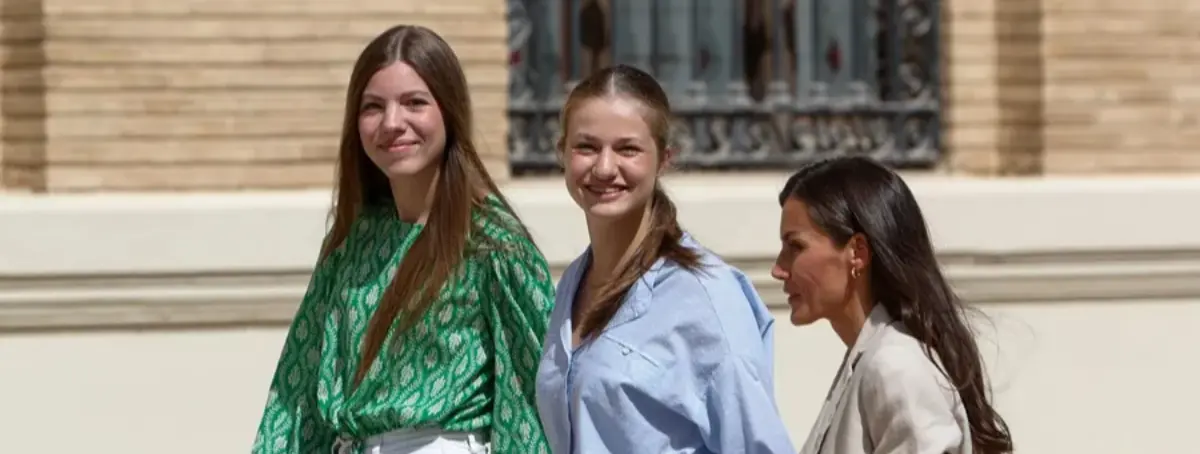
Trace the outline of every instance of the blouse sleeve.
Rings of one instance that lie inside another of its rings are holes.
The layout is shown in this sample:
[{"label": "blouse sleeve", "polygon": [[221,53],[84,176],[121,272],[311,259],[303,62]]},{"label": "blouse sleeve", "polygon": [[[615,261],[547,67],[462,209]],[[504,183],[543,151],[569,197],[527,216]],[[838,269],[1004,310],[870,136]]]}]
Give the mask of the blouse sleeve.
[{"label": "blouse sleeve", "polygon": [[253,454],[293,454],[328,453],[336,435],[317,419],[317,386],[322,329],[318,307],[327,280],[319,269],[314,274],[287,335],[268,393],[267,401],[252,450]]},{"label": "blouse sleeve", "polygon": [[749,359],[738,356],[729,356],[714,370],[708,382],[705,399],[708,415],[708,429],[705,434],[705,444],[714,452],[737,452],[755,454],[780,453],[796,453],[773,400],[769,382],[759,375],[756,368]]},{"label": "blouse sleeve", "polygon": [[535,403],[535,383],[539,357],[554,299],[554,286],[546,260],[529,240],[520,240],[516,245],[493,253],[490,260],[494,278],[489,293],[493,301],[491,312],[491,329],[495,346],[495,394],[493,408],[491,443],[492,452],[498,454],[533,454],[549,452]]}]

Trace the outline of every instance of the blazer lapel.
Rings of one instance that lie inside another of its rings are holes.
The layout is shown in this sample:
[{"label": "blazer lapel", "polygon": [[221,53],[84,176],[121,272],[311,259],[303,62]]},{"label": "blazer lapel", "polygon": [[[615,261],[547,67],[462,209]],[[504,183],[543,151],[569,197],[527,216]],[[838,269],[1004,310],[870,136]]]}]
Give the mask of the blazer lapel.
[{"label": "blazer lapel", "polygon": [[848,387],[849,380],[852,375],[853,365],[851,361],[851,351],[848,351],[829,390],[825,401],[807,440],[801,451],[802,454],[813,454],[818,453],[831,426],[833,417],[840,407]]},{"label": "blazer lapel", "polygon": [[856,365],[866,351],[873,345],[871,341],[882,328],[892,322],[882,304],[876,304],[870,313],[854,344],[847,352],[827,396],[826,400],[807,440],[801,451],[802,454],[815,454],[820,452],[835,417],[844,412],[845,399]]}]

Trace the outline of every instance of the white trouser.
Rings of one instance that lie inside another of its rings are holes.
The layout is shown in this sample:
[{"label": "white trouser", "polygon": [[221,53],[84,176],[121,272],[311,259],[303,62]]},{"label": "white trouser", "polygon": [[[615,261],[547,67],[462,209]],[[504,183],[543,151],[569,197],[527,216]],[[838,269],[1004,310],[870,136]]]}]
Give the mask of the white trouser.
[{"label": "white trouser", "polygon": [[359,443],[340,439],[334,443],[332,453],[337,454],[486,454],[490,452],[490,446],[485,435],[479,432],[450,432],[439,429],[402,429],[371,437]]}]

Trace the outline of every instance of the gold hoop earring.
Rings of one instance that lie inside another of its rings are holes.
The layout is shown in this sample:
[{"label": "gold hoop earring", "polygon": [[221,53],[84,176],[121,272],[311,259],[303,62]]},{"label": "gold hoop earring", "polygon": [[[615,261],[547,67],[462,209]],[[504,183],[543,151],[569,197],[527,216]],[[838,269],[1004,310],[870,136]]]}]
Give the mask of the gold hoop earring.
[{"label": "gold hoop earring", "polygon": [[855,279],[857,279],[858,278],[860,273],[858,268],[852,268],[851,273],[850,273],[852,278]]}]

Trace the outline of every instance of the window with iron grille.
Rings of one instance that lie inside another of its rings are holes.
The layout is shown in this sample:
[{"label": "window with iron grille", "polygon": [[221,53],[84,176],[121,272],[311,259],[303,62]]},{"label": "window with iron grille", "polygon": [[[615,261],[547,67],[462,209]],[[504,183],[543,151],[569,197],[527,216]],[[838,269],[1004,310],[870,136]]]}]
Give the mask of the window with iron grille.
[{"label": "window with iron grille", "polygon": [[559,110],[572,82],[599,68],[616,63],[632,64],[655,74],[669,94],[676,117],[674,128],[679,154],[675,164],[684,169],[748,169],[789,168],[824,157],[846,154],[866,154],[897,168],[929,168],[942,157],[940,134],[939,0],[508,0],[510,33],[509,152],[514,175],[556,171],[558,167],[553,148],[559,131]]}]

